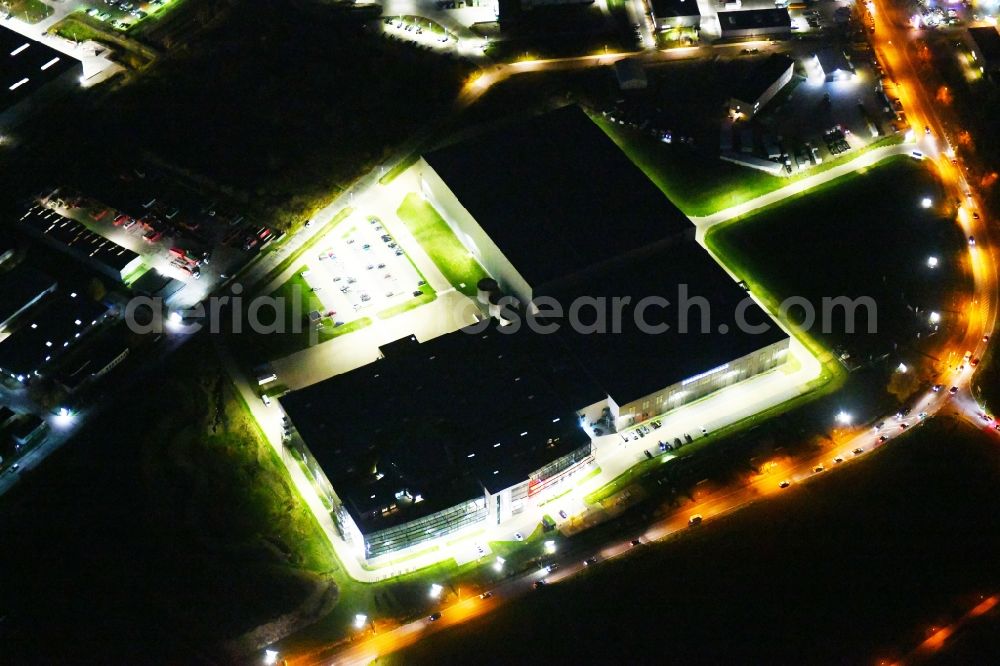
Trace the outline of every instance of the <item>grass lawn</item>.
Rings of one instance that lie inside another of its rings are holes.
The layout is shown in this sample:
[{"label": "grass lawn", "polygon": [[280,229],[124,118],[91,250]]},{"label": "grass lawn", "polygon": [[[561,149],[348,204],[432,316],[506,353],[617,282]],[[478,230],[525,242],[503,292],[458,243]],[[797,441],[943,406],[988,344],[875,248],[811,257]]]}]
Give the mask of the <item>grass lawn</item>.
[{"label": "grass lawn", "polygon": [[[933,310],[942,314],[944,328],[951,324],[948,313],[958,311],[961,298],[971,285],[966,265],[968,248],[959,229],[950,221],[951,203],[943,201],[940,186],[933,175],[908,158],[896,158],[879,167],[840,178],[824,187],[751,216],[711,228],[706,238],[706,245],[774,311],[783,300],[793,296],[807,299],[818,315],[810,334],[826,347],[851,354],[853,360],[863,362],[892,351],[895,358],[918,352],[928,339],[934,340],[928,314]],[[824,324],[822,299],[843,296],[853,299],[871,298],[875,305],[873,334],[868,329],[867,309],[858,308],[854,334],[849,332],[843,308],[830,309]],[[937,206],[924,210],[919,204],[923,196],[930,196]],[[930,255],[940,259],[936,268],[930,268],[927,262]],[[792,309],[792,320],[801,321],[801,309]]]},{"label": "grass lawn", "polygon": [[936,419],[894,444],[844,468],[661,543],[634,549],[626,556],[592,567],[576,578],[542,589],[484,616],[424,637],[414,646],[380,663],[432,664],[484,661],[488,663],[662,663],[666,653],[689,663],[868,663],[899,658],[926,637],[927,626],[942,624],[955,608],[965,612],[980,592],[992,593],[1000,583],[1000,575],[992,556],[1000,542],[996,516],[1000,501],[994,490],[1000,478],[994,443],[964,424]]},{"label": "grass lawn", "polygon": [[416,193],[410,193],[396,212],[412,234],[431,258],[448,281],[460,292],[472,298],[476,295],[478,280],[489,276],[462,244],[448,225],[434,208]]},{"label": "grass lawn", "polygon": [[[824,171],[861,155],[863,151],[855,150],[838,159],[826,161],[817,167],[791,177],[777,177],[751,168],[741,167],[695,150],[681,146],[667,146],[633,129],[616,125],[599,116],[593,116],[594,120],[677,207],[689,216],[700,217],[740,204],[804,178]],[[866,148],[889,145],[900,142],[902,138],[893,136],[881,140]]]},{"label": "grass lawn", "polygon": [[[371,325],[372,319],[366,316],[349,321],[334,328],[334,318],[324,317],[320,320],[322,324],[318,331],[313,331],[307,319],[310,312],[315,311],[325,314],[325,307],[302,276],[302,272],[309,269],[305,264],[294,270],[293,276],[269,296],[283,299],[278,314],[282,319],[280,332],[257,334],[250,332],[232,336],[232,348],[247,367],[254,367],[262,363],[286,356],[306,348],[312,344],[320,344],[341,336],[354,332]],[[275,312],[269,308],[261,308],[256,319],[264,326],[276,326]]]},{"label": "grass lawn", "polygon": [[48,5],[40,0],[3,0],[0,4],[0,10],[8,12],[14,17],[25,22],[33,24],[38,22],[46,18],[52,14],[54,10]]},{"label": "grass lawn", "polygon": [[[200,336],[174,352],[169,364],[151,372],[136,392],[104,396],[118,407],[98,415],[72,441],[33,472],[0,502],[0,526],[5,534],[17,534],[17,547],[0,548],[0,605],[4,610],[4,656],[10,662],[57,663],[78,660],[81,654],[114,654],[122,663],[185,663],[201,660],[241,662],[259,658],[259,646],[233,640],[283,614],[301,609],[304,618],[325,615],[337,598],[328,575],[339,567],[309,508],[303,504],[270,446],[260,438],[256,427],[220,369],[207,336]],[[332,595],[321,603],[309,602],[314,592]]]}]

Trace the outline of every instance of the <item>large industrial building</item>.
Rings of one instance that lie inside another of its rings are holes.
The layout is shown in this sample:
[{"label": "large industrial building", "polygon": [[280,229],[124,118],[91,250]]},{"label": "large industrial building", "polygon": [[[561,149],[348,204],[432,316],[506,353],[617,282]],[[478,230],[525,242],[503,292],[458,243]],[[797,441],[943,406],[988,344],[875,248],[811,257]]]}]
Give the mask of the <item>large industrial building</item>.
[{"label": "large industrial building", "polygon": [[788,10],[784,8],[764,9],[718,12],[721,34],[722,39],[779,38],[788,37],[791,33],[791,20]]},{"label": "large industrial building", "polygon": [[0,274],[0,332],[5,332],[14,320],[29,310],[38,303],[47,295],[56,291],[57,284],[54,279],[40,271],[24,265],[19,265],[6,272]]},{"label": "large industrial building", "polygon": [[651,12],[656,31],[663,31],[673,28],[687,27],[692,28],[699,28],[701,20],[701,14],[696,0],[650,0]]},{"label": "large industrial building", "polygon": [[[579,107],[569,107],[427,154],[418,164],[423,191],[465,245],[497,279],[491,283],[520,301],[501,310],[500,322],[488,321],[420,344],[411,337],[383,347],[381,360],[282,397],[280,403],[308,449],[307,461],[332,501],[336,523],[361,558],[371,562],[443,537],[499,525],[561,491],[568,480],[593,467],[596,446],[616,446],[620,438],[599,436],[643,421],[781,365],[787,354],[790,338],[694,240],[694,227]],[[532,313],[556,329],[547,335],[526,322]],[[543,298],[571,314],[561,318],[542,306]],[[615,301],[609,320],[598,313]]]},{"label": "large industrial building", "polygon": [[107,276],[122,283],[128,276],[140,268],[143,263],[140,255],[94,232],[78,221],[64,217],[55,211],[39,204],[33,204],[19,220],[23,229],[59,250],[71,255]]},{"label": "large industrial building", "polygon": [[1000,70],[1000,34],[995,26],[967,28],[971,43],[971,52],[981,72],[995,72]]},{"label": "large industrial building", "polygon": [[794,61],[785,54],[771,54],[739,82],[730,99],[729,104],[731,111],[747,119],[752,118],[764,108],[772,98],[791,81],[794,71]]},{"label": "large industrial building", "polygon": [[108,316],[108,309],[99,303],[85,298],[74,292],[66,294],[58,293],[49,299],[44,307],[25,318],[14,333],[0,342],[0,372],[21,383],[26,383],[35,377],[42,376],[47,366],[79,342],[84,335]]},{"label": "large industrial building", "polygon": [[0,25],[0,131],[11,128],[21,122],[32,109],[78,86],[82,70],[82,62]]}]

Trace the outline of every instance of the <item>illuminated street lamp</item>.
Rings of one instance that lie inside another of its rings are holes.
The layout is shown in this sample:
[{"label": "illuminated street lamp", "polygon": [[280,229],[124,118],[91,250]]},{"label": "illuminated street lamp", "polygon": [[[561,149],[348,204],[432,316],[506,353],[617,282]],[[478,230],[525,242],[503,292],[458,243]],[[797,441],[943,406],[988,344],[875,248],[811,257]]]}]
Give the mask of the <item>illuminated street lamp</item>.
[{"label": "illuminated street lamp", "polygon": [[504,565],[505,559],[498,556],[492,567],[498,572],[502,570]]},{"label": "illuminated street lamp", "polygon": [[897,372],[901,374],[904,374],[908,372],[908,366],[904,363],[901,362],[897,367]]},{"label": "illuminated street lamp", "polygon": [[56,414],[57,424],[63,427],[66,427],[72,424],[75,418],[74,413],[66,407],[60,407]]},{"label": "illuminated street lamp", "polygon": [[554,541],[549,540],[544,542],[544,549],[547,554],[553,554],[556,550],[556,546]]},{"label": "illuminated street lamp", "polygon": [[933,204],[933,200],[929,197],[924,197],[921,201],[921,207],[925,209],[930,209]]},{"label": "illuminated street lamp", "polygon": [[430,598],[435,599],[439,599],[444,588],[440,585],[435,583],[431,586],[429,594]]},{"label": "illuminated street lamp", "polygon": [[935,325],[939,323],[941,319],[940,313],[936,312],[931,312],[929,316],[929,320],[930,324]]},{"label": "illuminated street lamp", "polygon": [[355,614],[354,623],[354,627],[357,629],[362,629],[365,625],[368,619],[366,615],[361,613]]},{"label": "illuminated street lamp", "polygon": [[840,411],[836,416],[836,420],[839,424],[844,425],[849,425],[852,421],[852,415],[844,411]]},{"label": "illuminated street lamp", "polygon": [[939,262],[937,257],[933,256],[930,256],[927,261],[927,263],[928,267],[932,268],[936,268],[937,267]]},{"label": "illuminated street lamp", "polygon": [[267,666],[274,666],[277,662],[279,654],[276,650],[267,649],[264,653],[263,663]]}]

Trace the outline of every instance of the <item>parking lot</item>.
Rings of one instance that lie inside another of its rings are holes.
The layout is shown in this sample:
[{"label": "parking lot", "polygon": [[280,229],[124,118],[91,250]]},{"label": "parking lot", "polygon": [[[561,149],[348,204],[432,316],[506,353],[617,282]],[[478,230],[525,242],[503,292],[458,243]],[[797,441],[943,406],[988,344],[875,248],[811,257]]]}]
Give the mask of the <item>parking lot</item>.
[{"label": "parking lot", "polygon": [[178,293],[178,304],[191,305],[212,290],[216,284],[229,278],[261,249],[280,237],[280,232],[255,222],[202,196],[171,179],[142,168],[123,174],[105,187],[83,193],[65,188],[56,190],[45,198],[45,203],[63,215],[77,220],[102,236],[141,255],[145,266],[154,268],[164,275],[194,286],[185,294]]},{"label": "parking lot", "polygon": [[322,316],[333,318],[339,326],[363,315],[375,314],[432,292],[404,250],[385,228],[380,218],[374,216],[354,215],[338,225],[316,246],[321,248],[302,275],[326,309]]},{"label": "parking lot", "polygon": [[105,23],[118,30],[126,30],[168,5],[178,0],[152,0],[148,1],[136,0],[87,0],[83,5],[87,15],[100,22]]}]

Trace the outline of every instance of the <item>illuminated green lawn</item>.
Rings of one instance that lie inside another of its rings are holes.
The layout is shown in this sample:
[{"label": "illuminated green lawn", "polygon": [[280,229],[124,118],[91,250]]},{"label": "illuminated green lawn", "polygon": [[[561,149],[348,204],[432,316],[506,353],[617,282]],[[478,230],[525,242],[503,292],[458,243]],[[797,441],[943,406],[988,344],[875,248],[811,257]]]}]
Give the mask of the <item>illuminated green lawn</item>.
[{"label": "illuminated green lawn", "polygon": [[23,21],[34,24],[48,17],[53,13],[53,9],[40,0],[6,0],[0,3],[0,10],[8,12],[14,17]]},{"label": "illuminated green lawn", "polygon": [[475,296],[477,282],[489,275],[469,253],[437,211],[417,194],[411,193],[404,200],[396,213],[437,266],[446,279],[460,292],[470,297]]},{"label": "illuminated green lawn", "polygon": [[836,159],[828,159],[818,166],[789,177],[776,177],[758,170],[722,161],[716,156],[677,146],[667,146],[656,140],[631,128],[618,126],[597,115],[594,120],[608,135],[669,199],[688,216],[703,217],[740,204],[788,185],[797,180],[817,174],[855,158],[869,150],[901,142],[903,137],[896,135],[883,138],[859,150],[853,150]]}]

